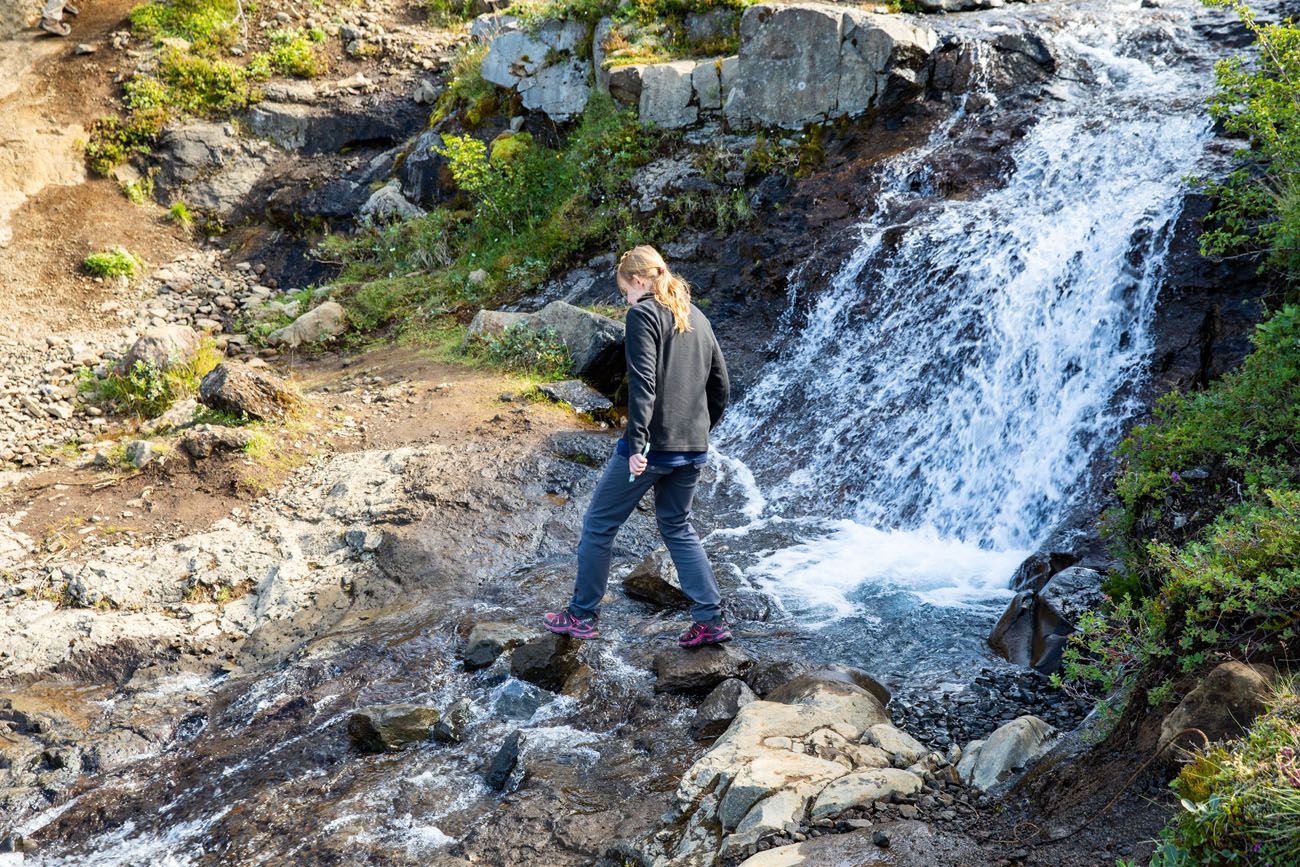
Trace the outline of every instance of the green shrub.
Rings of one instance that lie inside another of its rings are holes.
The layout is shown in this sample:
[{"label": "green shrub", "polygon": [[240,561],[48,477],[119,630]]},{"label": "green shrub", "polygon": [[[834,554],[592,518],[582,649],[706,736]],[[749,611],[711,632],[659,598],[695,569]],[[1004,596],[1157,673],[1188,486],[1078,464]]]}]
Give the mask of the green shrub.
[{"label": "green shrub", "polygon": [[151,418],[162,414],[176,401],[196,394],[201,379],[222,360],[222,354],[211,341],[205,341],[190,361],[163,370],[146,361],[138,361],[128,370],[111,372],[103,378],[98,378],[88,371],[83,371],[79,389],[86,400],[103,405],[113,411]]},{"label": "green shrub", "polygon": [[448,84],[436,102],[430,121],[431,126],[459,111],[467,127],[473,129],[498,108],[498,91],[494,85],[481,77],[481,65],[489,49],[488,45],[474,41],[461,46],[456,50],[448,70]]},{"label": "green shrub", "polygon": [[1216,91],[1210,102],[1210,113],[1229,132],[1246,138],[1250,145],[1236,153],[1242,166],[1222,183],[1204,183],[1205,189],[1218,200],[1211,216],[1214,225],[1200,238],[1204,255],[1221,256],[1250,250],[1259,251],[1263,262],[1296,277],[1300,273],[1300,198],[1294,175],[1300,170],[1300,103],[1297,99],[1296,69],[1300,69],[1300,29],[1289,19],[1261,25],[1243,0],[1206,0],[1208,5],[1232,8],[1255,38],[1255,50],[1250,59],[1238,56],[1219,61],[1215,66]]},{"label": "green shrub", "polygon": [[237,40],[239,7],[237,0],[165,0],[161,2],[140,4],[131,10],[128,17],[134,31],[158,40],[175,36],[187,40],[199,48],[212,48],[231,45]]},{"label": "green shrub", "polygon": [[142,268],[141,262],[123,247],[119,246],[110,249],[88,255],[83,261],[83,266],[87,272],[94,276],[106,278],[119,276],[134,277]]},{"label": "green shrub", "polygon": [[147,152],[161,130],[164,117],[153,113],[147,113],[143,116],[133,117],[125,121],[115,117],[104,117],[92,123],[85,149],[90,170],[105,177],[137,152]]},{"label": "green shrub", "polygon": [[324,58],[318,53],[316,42],[308,32],[301,30],[275,30],[270,33],[271,50],[267,53],[267,61],[272,70],[283,75],[301,78],[311,78],[323,74],[327,68]]},{"label": "green shrub", "polygon": [[203,57],[168,49],[162,53],[156,75],[166,88],[165,99],[167,107],[189,114],[204,116],[218,116],[246,108],[254,99],[250,74],[242,67],[231,62],[209,60]]},{"label": "green shrub", "polygon": [[483,341],[483,354],[490,363],[511,371],[528,374],[545,379],[561,379],[568,376],[572,369],[572,359],[566,346],[552,329],[536,329],[525,326],[514,326]]},{"label": "green shrub", "polygon": [[1241,740],[1200,753],[1183,769],[1173,786],[1183,808],[1166,827],[1151,863],[1152,867],[1217,867],[1224,864],[1292,865],[1300,863],[1300,698],[1295,681],[1290,680],[1277,687],[1266,713],[1257,718]]}]

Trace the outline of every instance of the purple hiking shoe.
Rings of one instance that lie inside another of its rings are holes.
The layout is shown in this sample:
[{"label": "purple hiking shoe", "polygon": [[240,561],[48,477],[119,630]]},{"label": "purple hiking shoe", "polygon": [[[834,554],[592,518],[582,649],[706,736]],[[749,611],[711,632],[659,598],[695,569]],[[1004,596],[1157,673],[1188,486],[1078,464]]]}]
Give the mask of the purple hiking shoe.
[{"label": "purple hiking shoe", "polygon": [[715,625],[695,622],[688,630],[679,636],[678,643],[681,648],[693,648],[713,644],[721,644],[732,640],[733,636],[725,620],[721,620]]},{"label": "purple hiking shoe", "polygon": [[594,619],[588,620],[577,618],[566,609],[558,613],[547,612],[544,617],[544,624],[546,629],[556,634],[567,635],[580,640],[589,640],[598,639],[600,635]]}]

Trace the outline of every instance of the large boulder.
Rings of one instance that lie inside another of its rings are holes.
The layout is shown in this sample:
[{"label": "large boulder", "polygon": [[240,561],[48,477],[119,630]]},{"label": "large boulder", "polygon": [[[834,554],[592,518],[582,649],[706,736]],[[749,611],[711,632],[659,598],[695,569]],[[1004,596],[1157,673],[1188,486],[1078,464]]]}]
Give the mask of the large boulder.
[{"label": "large boulder", "polygon": [[280,420],[296,410],[301,404],[301,399],[277,378],[237,362],[224,362],[218,365],[202,379],[199,389],[199,401],[209,408],[258,420]]},{"label": "large boulder", "polygon": [[484,80],[519,93],[525,108],[542,112],[555,121],[570,121],[582,113],[590,96],[591,60],[582,53],[587,37],[587,25],[577,20],[548,20],[531,33],[502,16],[500,32],[492,38],[488,52],[479,69]]},{"label": "large boulder", "polygon": [[656,692],[706,693],[723,681],[732,678],[741,678],[754,664],[752,657],[726,644],[705,646],[693,649],[675,649],[663,651],[655,655],[653,662],[656,678]]},{"label": "large boulder", "polygon": [[1026,715],[997,728],[986,740],[976,740],[966,746],[957,767],[957,772],[963,781],[985,791],[1009,779],[1012,774],[1028,767],[1048,750],[1056,732],[1052,726],[1037,717]]},{"label": "large boulder", "polygon": [[580,666],[579,653],[582,643],[569,637],[548,632],[517,647],[511,657],[511,673],[516,678],[533,683],[551,691],[559,691],[567,680]]},{"label": "large boulder", "polygon": [[138,362],[163,371],[186,364],[193,359],[199,348],[199,335],[187,325],[171,324],[148,328],[131,346],[121,360],[119,367],[122,372],[131,371]]},{"label": "large boulder", "polygon": [[366,708],[352,714],[348,723],[348,733],[360,749],[370,752],[381,752],[398,750],[411,743],[427,739],[440,718],[439,710],[433,708],[410,704],[390,704]]},{"label": "large boulder", "polygon": [[877,767],[881,764],[873,748],[860,746],[857,741],[874,725],[890,722],[882,704],[863,689],[852,695],[828,690],[808,696],[807,703],[792,705],[757,700],[740,708],[734,721],[709,751],[699,758],[683,776],[676,794],[683,830],[673,853],[674,857],[710,863],[713,856],[732,857],[762,837],[783,831],[788,822],[802,823],[811,805],[828,785],[854,771]]},{"label": "large boulder", "polygon": [[[1202,738],[1186,730],[1198,729],[1212,742],[1239,734],[1264,710],[1271,683],[1277,672],[1269,665],[1252,665],[1230,660],[1215,667],[1163,720],[1158,748],[1162,750],[1176,740],[1178,746],[1202,745]],[[1177,750],[1171,750],[1167,758],[1177,757]]]},{"label": "large boulder", "polygon": [[344,333],[347,328],[347,317],[344,308],[335,301],[327,301],[303,314],[288,325],[271,333],[266,339],[270,345],[290,348],[326,342]]},{"label": "large boulder", "polygon": [[460,656],[466,669],[473,670],[489,667],[502,653],[513,649],[526,642],[533,633],[529,630],[511,624],[495,622],[479,622],[472,628]]},{"label": "large boulder", "polygon": [[240,137],[232,124],[192,120],[166,127],[156,147],[148,158],[154,169],[154,196],[165,206],[182,199],[192,210],[210,214],[228,223],[252,209],[252,193],[275,160],[275,149],[266,142]]},{"label": "large boulder", "polygon": [[446,158],[438,151],[443,145],[442,135],[429,129],[419,136],[411,146],[397,173],[401,191],[406,198],[424,208],[432,207],[444,200],[450,188]]},{"label": "large boulder", "polygon": [[1031,666],[1043,673],[1052,673],[1060,668],[1064,647],[1082,615],[1102,602],[1103,575],[1092,569],[1072,565],[1057,572],[1037,591],[1030,589],[1017,593],[989,635],[988,645],[999,655],[1018,665]]},{"label": "large boulder", "polygon": [[478,311],[469,326],[462,344],[462,348],[466,347],[475,339],[485,339],[501,335],[509,328],[528,324],[531,314],[508,311],[483,309]]},{"label": "large boulder", "polygon": [[897,16],[876,14],[830,4],[808,3],[789,5],[762,3],[747,7],[740,22],[741,44],[733,83],[721,81],[727,96],[724,109],[729,120],[738,125],[755,124],[791,128],[890,107],[919,93],[924,86],[928,57],[938,44],[935,31]]},{"label": "large boulder", "polygon": [[890,702],[891,695],[888,689],[866,673],[851,667],[839,665],[827,665],[815,670],[801,674],[769,692],[765,697],[769,701],[792,704],[804,703],[826,693],[853,695],[863,692],[870,694],[884,706]]},{"label": "large boulder", "polygon": [[529,320],[530,327],[553,330],[567,348],[573,361],[573,373],[590,381],[603,391],[612,392],[621,380],[625,372],[623,349],[625,330],[623,323],[561,301],[553,301],[532,315]]},{"label": "large boulder", "polygon": [[693,602],[682,589],[676,567],[666,549],[659,549],[649,555],[623,578],[623,590],[629,597],[648,602],[661,608],[682,609],[691,607]]}]

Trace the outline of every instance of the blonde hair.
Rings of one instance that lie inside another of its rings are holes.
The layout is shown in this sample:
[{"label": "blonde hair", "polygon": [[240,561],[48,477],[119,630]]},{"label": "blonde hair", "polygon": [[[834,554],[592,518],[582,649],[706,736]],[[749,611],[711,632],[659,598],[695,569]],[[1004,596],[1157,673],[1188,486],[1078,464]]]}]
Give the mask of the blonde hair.
[{"label": "blonde hair", "polygon": [[616,274],[624,282],[635,275],[650,280],[654,298],[670,310],[674,315],[675,330],[679,332],[691,331],[690,312],[691,297],[689,284],[670,271],[660,253],[650,245],[640,245],[629,250],[620,257]]}]

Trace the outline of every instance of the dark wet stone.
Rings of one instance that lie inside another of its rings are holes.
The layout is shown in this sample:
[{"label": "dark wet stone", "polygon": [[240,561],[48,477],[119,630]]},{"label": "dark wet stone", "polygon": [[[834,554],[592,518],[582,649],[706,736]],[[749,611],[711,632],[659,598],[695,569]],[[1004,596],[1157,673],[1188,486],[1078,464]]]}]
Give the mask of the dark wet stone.
[{"label": "dark wet stone", "polygon": [[623,579],[623,589],[628,596],[663,608],[678,609],[689,608],[693,603],[682,589],[676,568],[667,550],[657,550],[649,555]]},{"label": "dark wet stone", "polygon": [[439,721],[440,715],[438,709],[410,704],[393,704],[370,707],[359,711],[350,716],[347,732],[360,749],[370,752],[381,752],[398,750],[410,743],[428,738],[434,725]]},{"label": "dark wet stone", "polygon": [[712,689],[726,679],[742,677],[755,664],[751,656],[733,648],[729,643],[690,649],[679,648],[662,652],[653,657],[657,692],[705,692]]},{"label": "dark wet stone", "polygon": [[726,730],[741,708],[757,699],[752,690],[741,680],[733,678],[724,681],[716,687],[699,706],[692,728],[693,735],[698,739],[714,738],[720,735]]},{"label": "dark wet stone", "polygon": [[475,625],[471,630],[461,655],[466,668],[472,670],[488,667],[503,653],[524,643],[532,633],[528,630],[511,624],[492,622],[483,622]]},{"label": "dark wet stone", "polygon": [[744,679],[747,685],[760,697],[764,697],[780,686],[807,672],[809,667],[806,663],[793,660],[765,660],[757,662]]},{"label": "dark wet stone", "polygon": [[458,743],[463,741],[467,733],[472,720],[471,702],[466,698],[461,698],[448,707],[433,729],[433,737],[440,742],[449,743]]},{"label": "dark wet stone", "polygon": [[543,703],[544,694],[538,687],[526,682],[516,680],[507,683],[498,697],[494,707],[496,714],[504,719],[528,720]]},{"label": "dark wet stone", "polygon": [[567,679],[579,666],[578,654],[582,643],[569,637],[548,633],[524,643],[514,651],[511,661],[511,673],[516,677],[552,691],[559,691]]},{"label": "dark wet stone", "polygon": [[521,743],[521,733],[516,729],[508,736],[489,763],[485,771],[485,782],[493,789],[500,790],[504,788],[514,770],[519,758]]}]

